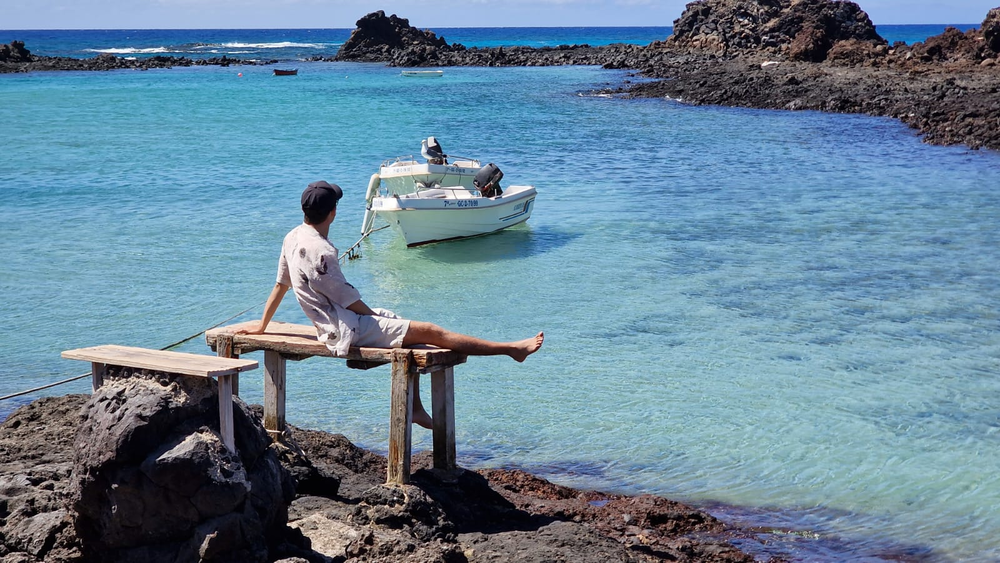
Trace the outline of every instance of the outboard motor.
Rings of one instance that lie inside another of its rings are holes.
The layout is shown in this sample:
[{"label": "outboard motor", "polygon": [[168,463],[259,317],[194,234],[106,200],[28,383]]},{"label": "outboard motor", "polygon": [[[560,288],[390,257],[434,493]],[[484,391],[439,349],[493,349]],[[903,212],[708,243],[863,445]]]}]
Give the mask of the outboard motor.
[{"label": "outboard motor", "polygon": [[430,164],[447,164],[447,155],[443,153],[443,150],[440,144],[436,141],[435,137],[432,136],[422,141],[421,154],[427,159]]},{"label": "outboard motor", "polygon": [[473,184],[480,192],[483,197],[494,197],[502,195],[501,187],[499,182],[503,177],[502,171],[492,162],[481,168],[474,178]]}]

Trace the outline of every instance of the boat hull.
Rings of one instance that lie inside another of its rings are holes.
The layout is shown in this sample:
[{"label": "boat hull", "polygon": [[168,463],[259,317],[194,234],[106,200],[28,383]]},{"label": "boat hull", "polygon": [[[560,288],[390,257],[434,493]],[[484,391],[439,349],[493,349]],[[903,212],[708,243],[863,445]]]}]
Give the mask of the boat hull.
[{"label": "boat hull", "polygon": [[404,70],[400,73],[405,77],[422,78],[439,78],[443,76],[443,70]]},{"label": "boat hull", "polygon": [[[399,196],[377,197],[372,200],[372,209],[400,233],[408,247],[488,234],[528,221],[537,192],[532,186],[509,186],[502,195],[494,198],[476,197],[414,197]],[[443,190],[430,190],[437,193]]]}]

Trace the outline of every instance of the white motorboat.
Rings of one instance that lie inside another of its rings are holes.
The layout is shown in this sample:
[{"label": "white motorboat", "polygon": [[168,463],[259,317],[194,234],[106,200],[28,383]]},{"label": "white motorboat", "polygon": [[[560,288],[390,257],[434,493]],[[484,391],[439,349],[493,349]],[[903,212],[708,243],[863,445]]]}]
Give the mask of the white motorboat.
[{"label": "white motorboat", "polygon": [[372,174],[366,198],[367,207],[362,226],[362,235],[371,232],[375,217],[380,217],[401,234],[408,247],[492,233],[528,221],[537,192],[533,186],[518,185],[501,188],[499,182],[504,174],[492,163],[482,167],[477,159],[457,157],[450,163],[433,136],[422,142],[422,154],[428,161],[421,163],[411,157],[400,157],[383,162],[378,174]]}]

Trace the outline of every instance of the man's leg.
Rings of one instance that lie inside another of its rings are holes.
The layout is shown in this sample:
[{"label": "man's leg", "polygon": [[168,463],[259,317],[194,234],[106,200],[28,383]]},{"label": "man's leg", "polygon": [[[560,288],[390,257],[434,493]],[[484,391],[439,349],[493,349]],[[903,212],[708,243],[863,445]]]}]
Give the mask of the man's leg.
[{"label": "man's leg", "polygon": [[450,331],[431,323],[419,321],[411,321],[402,343],[403,347],[421,344],[427,344],[443,348],[447,348],[466,355],[507,355],[519,362],[523,362],[528,356],[540,348],[544,339],[542,331],[533,337],[513,342],[494,342]]},{"label": "man's leg", "polygon": [[428,429],[433,429],[432,418],[423,406],[420,397],[419,381],[420,377],[419,374],[414,378],[413,385],[413,392],[414,396],[413,407],[413,412],[412,419],[413,423]]}]

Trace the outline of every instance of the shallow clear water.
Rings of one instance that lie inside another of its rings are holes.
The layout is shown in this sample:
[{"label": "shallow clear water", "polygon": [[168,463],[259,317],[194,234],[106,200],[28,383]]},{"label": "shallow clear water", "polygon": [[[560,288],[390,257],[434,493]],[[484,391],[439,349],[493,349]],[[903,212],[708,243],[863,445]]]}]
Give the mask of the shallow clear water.
[{"label": "shallow clear water", "polygon": [[[0,336],[4,343],[0,396],[87,371],[85,364],[59,359],[61,350],[107,342],[161,348],[258,303],[256,310],[235,320],[255,319],[271,286],[282,236],[299,222],[298,194],[313,179],[337,181],[347,192],[330,237],[342,250],[358,240],[367,180],[384,158],[419,152],[419,139],[434,134],[448,151],[497,162],[509,183],[533,183],[540,191],[531,221],[506,233],[409,250],[387,229],[362,244],[363,257],[343,266],[369,303],[484,337],[513,340],[546,330],[545,348],[523,364],[477,357],[455,370],[459,462],[475,467],[520,465],[565,484],[625,492],[649,491],[700,504],[738,523],[811,532],[777,535],[775,550],[808,560],[921,558],[984,561],[1000,558],[1000,410],[997,405],[1000,364],[1000,189],[998,153],[928,146],[897,121],[867,117],[685,106],[664,100],[625,101],[586,94],[626,74],[589,67],[446,70],[443,79],[413,80],[378,65],[304,62],[295,78],[274,78],[265,67],[191,68],[137,72],[0,75],[0,122],[7,154],[0,161]],[[347,370],[340,362],[312,359],[289,365],[288,420],[297,425],[343,433],[360,444],[383,450],[387,440],[388,372]],[[88,391],[84,381],[0,404],[0,416],[40,394]],[[240,382],[245,401],[262,402],[259,371]],[[306,322],[291,298],[275,318]],[[211,353],[200,338],[181,346],[183,351]],[[416,429],[417,448],[430,447],[429,433]]]}]

